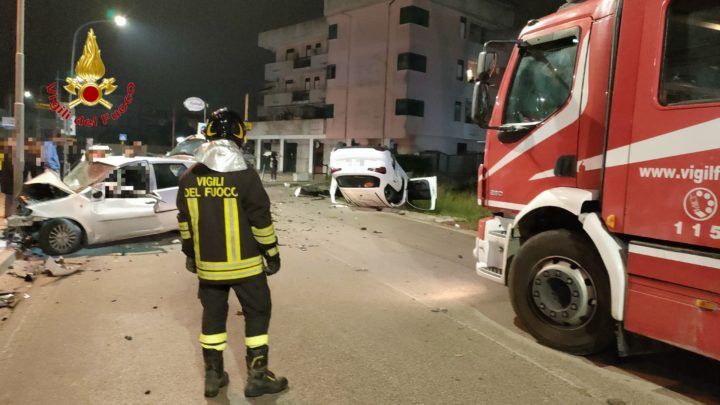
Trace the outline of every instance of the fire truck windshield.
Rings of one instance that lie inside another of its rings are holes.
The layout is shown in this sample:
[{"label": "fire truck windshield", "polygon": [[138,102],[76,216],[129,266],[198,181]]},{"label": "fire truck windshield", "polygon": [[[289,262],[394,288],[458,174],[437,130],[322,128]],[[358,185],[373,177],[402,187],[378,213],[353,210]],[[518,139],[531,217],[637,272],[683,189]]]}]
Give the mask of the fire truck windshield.
[{"label": "fire truck windshield", "polygon": [[503,119],[503,124],[514,123],[541,122],[560,108],[568,98],[571,91],[578,47],[578,39],[573,36],[521,48],[520,56],[507,100],[507,104]]}]

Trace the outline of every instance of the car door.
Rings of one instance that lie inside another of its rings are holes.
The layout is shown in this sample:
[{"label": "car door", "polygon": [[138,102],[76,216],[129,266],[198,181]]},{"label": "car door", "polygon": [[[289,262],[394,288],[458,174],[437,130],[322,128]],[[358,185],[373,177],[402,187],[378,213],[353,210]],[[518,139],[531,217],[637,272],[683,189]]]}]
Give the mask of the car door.
[{"label": "car door", "polygon": [[190,162],[154,162],[152,165],[152,173],[153,175],[151,180],[152,194],[156,195],[159,199],[156,209],[156,212],[164,229],[169,231],[177,228],[177,210],[176,201],[180,176],[185,172],[192,163]]},{"label": "car door", "polygon": [[407,204],[419,210],[434,210],[436,205],[437,195],[437,176],[431,177],[417,178],[409,179],[407,191]]},{"label": "car door", "polygon": [[128,163],[117,168],[100,185],[103,191],[97,194],[91,203],[93,212],[94,242],[104,242],[118,240],[161,232],[162,228],[160,220],[156,213],[157,198],[149,196],[150,176],[148,163],[143,161]]}]

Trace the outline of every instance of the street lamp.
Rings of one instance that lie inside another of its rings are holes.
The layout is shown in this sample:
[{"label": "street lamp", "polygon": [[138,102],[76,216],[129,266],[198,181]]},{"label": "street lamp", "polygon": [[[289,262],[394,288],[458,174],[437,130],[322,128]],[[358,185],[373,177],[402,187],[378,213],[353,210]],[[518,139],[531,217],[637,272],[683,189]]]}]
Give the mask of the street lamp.
[{"label": "street lamp", "polygon": [[24,93],[24,97],[27,98],[32,98],[32,93],[29,91],[25,91]]},{"label": "street lamp", "polygon": [[[75,75],[74,67],[75,63],[75,53],[77,41],[77,37],[80,31],[88,26],[93,24],[106,23],[114,23],[116,26],[121,27],[125,26],[127,23],[126,17],[120,15],[116,15],[112,20],[94,20],[83,24],[79,26],[76,30],[73,35],[72,51],[71,55],[70,72],[69,77],[74,77]],[[72,101],[72,94],[69,94],[68,102]]]}]

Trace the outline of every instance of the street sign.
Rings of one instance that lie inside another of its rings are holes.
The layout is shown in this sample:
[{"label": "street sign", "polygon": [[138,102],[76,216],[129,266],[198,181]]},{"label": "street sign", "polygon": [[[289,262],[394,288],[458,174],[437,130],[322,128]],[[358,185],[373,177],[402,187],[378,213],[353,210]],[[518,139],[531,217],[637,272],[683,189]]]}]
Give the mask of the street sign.
[{"label": "street sign", "polygon": [[123,141],[127,141],[127,134],[122,133],[120,134],[119,135],[119,140],[125,142]]},{"label": "street sign", "polygon": [[186,108],[190,111],[201,111],[205,109],[206,103],[201,99],[197,97],[189,97],[183,103]]},{"label": "street sign", "polygon": [[15,126],[15,122],[14,117],[2,117],[1,121],[0,126],[7,128],[14,128]]}]

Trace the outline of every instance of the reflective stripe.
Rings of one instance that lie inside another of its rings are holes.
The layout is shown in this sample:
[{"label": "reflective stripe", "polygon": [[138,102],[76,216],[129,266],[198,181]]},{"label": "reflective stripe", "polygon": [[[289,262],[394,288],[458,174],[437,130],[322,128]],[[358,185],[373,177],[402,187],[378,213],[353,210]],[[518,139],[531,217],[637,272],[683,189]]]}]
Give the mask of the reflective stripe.
[{"label": "reflective stripe", "polygon": [[190,239],[192,237],[190,232],[189,231],[185,231],[181,230],[180,233],[182,239]]},{"label": "reflective stripe", "polygon": [[250,337],[246,337],[245,339],[245,343],[247,347],[252,348],[256,348],[268,344],[268,336],[266,333],[265,335],[261,335]]},{"label": "reflective stripe", "polygon": [[227,331],[222,333],[210,335],[201,334],[199,338],[200,342],[206,344],[214,344],[225,343],[227,340]]},{"label": "reflective stripe", "polygon": [[199,220],[199,215],[198,202],[197,198],[187,198],[188,205],[188,209],[190,214],[193,233],[194,249],[194,253],[196,258],[200,258],[200,249]]},{"label": "reflective stripe", "polygon": [[267,254],[270,256],[274,256],[278,254],[279,252],[277,247],[273,247],[273,248],[267,250]]},{"label": "reflective stripe", "polygon": [[275,235],[271,235],[273,236],[269,236],[263,237],[255,236],[256,241],[261,244],[267,245],[272,244],[277,242],[277,239]]},{"label": "reflective stripe", "polygon": [[263,273],[263,269],[262,265],[258,265],[251,268],[243,270],[239,270],[223,272],[211,271],[207,271],[199,269],[197,271],[198,277],[205,280],[232,280],[236,279],[249,277]]},{"label": "reflective stripe", "polygon": [[179,230],[184,231],[185,231],[189,230],[189,226],[188,222],[182,221],[184,222],[179,222]]},{"label": "reflective stripe", "polygon": [[198,268],[211,271],[215,270],[219,271],[228,270],[241,270],[250,267],[254,265],[262,264],[262,259],[260,255],[248,259],[242,260],[235,262],[217,262],[197,261]]},{"label": "reflective stripe", "polygon": [[226,257],[227,262],[236,262],[239,258],[235,249],[235,234],[234,229],[236,229],[238,225],[235,219],[235,214],[232,209],[230,199],[223,199],[225,227]]},{"label": "reflective stripe", "polygon": [[206,349],[212,349],[216,350],[221,351],[225,350],[227,346],[227,332],[211,335],[207,335],[201,334],[199,339],[202,347]]},{"label": "reflective stripe", "polygon": [[220,351],[224,351],[226,349],[227,345],[227,343],[225,343],[214,345],[210,345],[201,343],[201,346],[206,349],[212,349]]},{"label": "reflective stripe", "polygon": [[274,235],[274,228],[272,224],[267,227],[263,228],[257,228],[253,226],[251,227],[253,235],[257,237],[269,236]]}]

